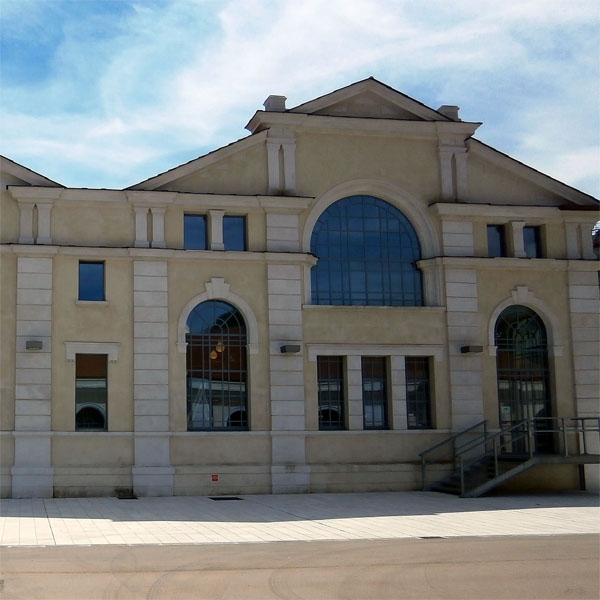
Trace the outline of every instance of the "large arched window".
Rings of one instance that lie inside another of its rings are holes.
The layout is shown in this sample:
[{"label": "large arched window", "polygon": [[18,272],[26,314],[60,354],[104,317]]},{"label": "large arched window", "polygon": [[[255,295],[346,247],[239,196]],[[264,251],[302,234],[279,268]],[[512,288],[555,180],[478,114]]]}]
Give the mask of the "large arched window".
[{"label": "large arched window", "polygon": [[248,430],[248,399],[247,386],[246,327],[242,316],[236,308],[226,302],[210,300],[197,305],[190,314],[187,320],[187,419],[189,431],[216,430]]},{"label": "large arched window", "polygon": [[[549,376],[547,338],[546,331],[543,321],[533,310],[521,305],[513,305],[505,309],[498,317],[495,328],[495,343],[497,347],[497,369],[500,422],[503,427],[509,427],[523,420],[536,417],[552,417],[548,382]],[[538,436],[537,445],[539,450],[551,450],[551,439],[546,439],[542,436]]]},{"label": "large arched window", "polygon": [[420,259],[420,245],[414,229],[406,217],[392,205],[382,200],[369,196],[357,195],[342,199],[329,206],[319,218],[313,230],[311,240],[311,252],[318,257],[318,263],[312,270],[312,303],[331,305],[417,306],[423,304],[421,274],[415,263]]}]

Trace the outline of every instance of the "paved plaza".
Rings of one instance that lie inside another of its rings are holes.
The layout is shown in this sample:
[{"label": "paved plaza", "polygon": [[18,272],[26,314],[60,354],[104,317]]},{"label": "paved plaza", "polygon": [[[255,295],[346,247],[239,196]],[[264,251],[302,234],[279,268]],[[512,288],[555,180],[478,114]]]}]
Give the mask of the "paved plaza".
[{"label": "paved plaza", "polygon": [[227,544],[296,541],[334,541],[509,536],[582,534],[600,534],[600,512],[598,495],[584,492],[574,493],[509,495],[467,499],[431,492],[391,492],[379,493],[284,495],[255,495],[231,497],[180,497],[125,499],[109,498],[11,499],[0,501],[0,546],[17,546]]}]

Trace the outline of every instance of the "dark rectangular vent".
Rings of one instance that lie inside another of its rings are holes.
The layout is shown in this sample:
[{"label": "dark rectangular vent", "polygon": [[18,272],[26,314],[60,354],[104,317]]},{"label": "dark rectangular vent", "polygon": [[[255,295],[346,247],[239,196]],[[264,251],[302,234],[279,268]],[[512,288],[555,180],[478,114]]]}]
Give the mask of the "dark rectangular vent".
[{"label": "dark rectangular vent", "polygon": [[242,500],[242,498],[229,496],[221,496],[219,497],[209,497],[209,499],[216,501],[221,501],[238,500]]}]

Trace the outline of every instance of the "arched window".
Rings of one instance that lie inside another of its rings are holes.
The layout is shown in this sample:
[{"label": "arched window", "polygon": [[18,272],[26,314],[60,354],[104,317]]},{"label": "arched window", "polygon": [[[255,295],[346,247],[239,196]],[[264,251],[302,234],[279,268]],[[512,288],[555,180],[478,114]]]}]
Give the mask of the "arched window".
[{"label": "arched window", "polygon": [[408,219],[397,209],[385,201],[369,196],[358,195],[342,199],[329,206],[319,218],[313,230],[311,240],[311,252],[318,257],[318,263],[312,270],[312,303],[328,305],[415,306],[423,305],[421,274],[415,263],[420,259],[420,245],[415,231]]},{"label": "arched window", "polygon": [[[498,317],[495,328],[495,343],[497,347],[497,365],[498,393],[501,427],[509,427],[523,420],[536,417],[552,417],[548,380],[549,376],[547,338],[546,331],[543,321],[533,310],[521,305],[507,307]],[[552,440],[538,435],[537,451],[551,450]]]},{"label": "arched window", "polygon": [[216,430],[248,430],[246,334],[246,327],[242,316],[236,308],[226,302],[210,300],[197,305],[190,314],[187,320],[187,419],[189,431]]}]

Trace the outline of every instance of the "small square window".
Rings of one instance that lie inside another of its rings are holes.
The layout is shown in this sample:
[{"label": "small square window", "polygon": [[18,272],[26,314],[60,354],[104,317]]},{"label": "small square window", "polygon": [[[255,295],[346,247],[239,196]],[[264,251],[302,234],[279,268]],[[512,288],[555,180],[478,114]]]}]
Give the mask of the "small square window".
[{"label": "small square window", "polygon": [[246,242],[246,218],[243,216],[223,216],[223,237],[224,247],[226,251],[244,251],[247,249]]},{"label": "small square window", "polygon": [[488,254],[489,257],[503,257],[507,256],[506,251],[505,229],[503,225],[488,225],[487,228]]},{"label": "small square window", "polygon": [[525,254],[529,258],[542,258],[541,239],[541,231],[539,226],[525,226],[523,229],[523,237]]},{"label": "small square window", "polygon": [[81,301],[105,301],[105,271],[103,262],[79,262],[79,278],[78,299]]},{"label": "small square window", "polygon": [[205,215],[191,214],[184,214],[184,249],[189,250],[207,250],[207,223]]}]

